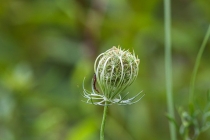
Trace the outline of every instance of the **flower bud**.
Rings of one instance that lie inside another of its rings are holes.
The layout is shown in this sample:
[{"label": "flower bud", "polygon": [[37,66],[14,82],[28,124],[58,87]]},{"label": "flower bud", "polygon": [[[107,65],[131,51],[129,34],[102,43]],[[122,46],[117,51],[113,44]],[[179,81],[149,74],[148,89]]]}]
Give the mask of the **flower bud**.
[{"label": "flower bud", "polygon": [[[134,97],[127,100],[122,100],[125,99],[121,97],[121,93],[129,86],[133,83],[137,76],[138,75],[139,65],[140,60],[135,56],[134,51],[132,55],[129,51],[127,51],[121,50],[120,48],[112,47],[112,48],[101,54],[97,57],[94,66],[95,78],[94,83],[92,89],[92,93],[88,93],[84,88],[84,97],[90,99],[86,102],[90,101],[94,104],[103,105],[105,101],[109,103],[108,104],[116,103],[121,104],[130,104],[134,103],[132,102],[140,93],[135,96]],[[96,81],[97,81],[97,83],[100,88],[100,93],[102,94],[98,94],[94,91],[98,91],[95,86]],[[94,99],[98,100],[102,99],[102,101],[96,102],[92,102]]]},{"label": "flower bud", "polygon": [[124,51],[119,48],[113,47],[110,49],[98,56],[95,62],[94,69],[96,76],[98,85],[99,85],[102,92],[109,99],[110,99],[114,98],[117,94],[121,93],[124,89],[133,83],[133,82],[136,78],[138,74],[138,71],[139,59],[135,57],[135,55],[130,53],[129,51]]}]

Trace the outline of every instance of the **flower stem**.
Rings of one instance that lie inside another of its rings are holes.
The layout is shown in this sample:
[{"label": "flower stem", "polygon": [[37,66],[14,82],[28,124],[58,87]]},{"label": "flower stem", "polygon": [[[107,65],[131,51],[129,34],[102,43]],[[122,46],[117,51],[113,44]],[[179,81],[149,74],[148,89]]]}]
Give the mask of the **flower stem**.
[{"label": "flower stem", "polygon": [[[165,33],[165,67],[166,81],[166,85],[167,103],[168,111],[171,118],[175,119],[174,110],[173,97],[172,86],[173,88],[172,77],[172,64],[171,47],[171,0],[164,0],[164,9]],[[176,140],[176,131],[175,124],[173,122],[169,122],[169,126],[170,130],[171,140]]]},{"label": "flower stem", "polygon": [[106,101],[104,107],[102,122],[101,125],[100,136],[100,140],[104,140],[104,132],[106,117],[108,109],[108,106]]},{"label": "flower stem", "polygon": [[210,36],[210,24],[208,28],[208,29],[203,41],[198,53],[196,58],[195,67],[194,65],[191,81],[190,86],[190,90],[189,103],[192,104],[194,99],[194,93],[195,85],[195,81],[198,70],[198,69],[201,59],[203,53],[207,43]]}]

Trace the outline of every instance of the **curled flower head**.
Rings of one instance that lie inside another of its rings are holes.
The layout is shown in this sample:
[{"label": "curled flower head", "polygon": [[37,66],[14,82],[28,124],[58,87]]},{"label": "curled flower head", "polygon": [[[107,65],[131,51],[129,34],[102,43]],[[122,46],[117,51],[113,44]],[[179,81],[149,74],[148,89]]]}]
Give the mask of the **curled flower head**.
[{"label": "curled flower head", "polygon": [[[88,99],[86,103],[90,103],[98,105],[104,105],[106,101],[107,103],[108,104],[117,103],[121,105],[130,104],[132,104],[140,100],[141,98],[135,101],[134,100],[141,92],[132,98],[125,100],[123,99],[125,98],[127,94],[123,97],[121,95],[124,90],[133,83],[136,78],[138,74],[140,60],[135,56],[134,51],[132,55],[128,50],[124,51],[119,48],[113,47],[112,48],[101,54],[97,57],[94,65],[94,69],[95,75],[93,81],[92,88],[92,92],[90,92],[85,89],[84,90],[84,97]],[[100,87],[100,91],[96,89],[96,84],[95,86],[96,80],[99,87]],[[96,92],[100,92],[100,94],[98,93]]]}]

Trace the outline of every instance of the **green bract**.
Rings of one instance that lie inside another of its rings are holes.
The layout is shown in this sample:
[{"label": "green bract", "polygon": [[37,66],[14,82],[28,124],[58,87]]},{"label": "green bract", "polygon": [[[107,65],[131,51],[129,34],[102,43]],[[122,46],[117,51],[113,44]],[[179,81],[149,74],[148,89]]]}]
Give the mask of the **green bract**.
[{"label": "green bract", "polygon": [[[130,104],[132,104],[140,100],[141,98],[135,101],[133,100],[138,96],[139,96],[141,92],[132,98],[125,100],[123,99],[125,98],[127,94],[123,97],[121,97],[121,93],[129,86],[131,85],[138,75],[139,65],[140,60],[135,56],[134,51],[132,55],[129,51],[126,51],[119,49],[121,48],[112,47],[112,48],[101,54],[97,57],[94,66],[95,76],[93,80],[92,88],[92,92],[87,91],[83,85],[84,91],[84,97],[88,99],[86,103],[90,103],[98,105],[104,105],[106,101],[107,103],[108,104],[117,103],[121,105]],[[100,88],[100,91],[96,89],[95,84],[96,80]]]}]

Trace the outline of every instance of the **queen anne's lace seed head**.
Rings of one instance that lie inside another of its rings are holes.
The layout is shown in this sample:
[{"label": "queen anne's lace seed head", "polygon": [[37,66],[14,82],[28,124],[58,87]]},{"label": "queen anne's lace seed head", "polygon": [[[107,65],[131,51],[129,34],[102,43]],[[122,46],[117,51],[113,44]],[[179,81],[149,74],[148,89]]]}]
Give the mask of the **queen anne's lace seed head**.
[{"label": "queen anne's lace seed head", "polygon": [[134,103],[140,100],[141,98],[135,101],[133,100],[141,93],[139,93],[135,96],[132,98],[125,100],[124,99],[127,94],[123,97],[121,97],[121,93],[129,86],[133,83],[136,78],[138,74],[140,60],[135,56],[134,51],[132,55],[129,51],[126,51],[120,49],[120,48],[112,47],[112,48],[101,54],[97,57],[94,65],[95,77],[98,84],[100,88],[100,92],[101,94],[95,92],[97,91],[94,86],[95,86],[95,81],[92,87],[92,92],[90,92],[85,89],[84,90],[84,97],[87,98],[87,103],[90,103],[98,105],[104,105],[106,101],[108,104],[117,103],[121,105],[130,104]]}]

